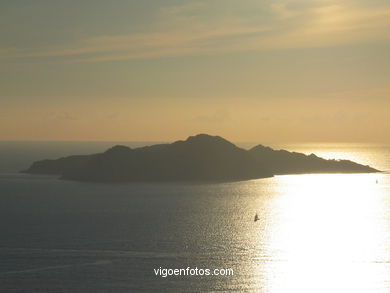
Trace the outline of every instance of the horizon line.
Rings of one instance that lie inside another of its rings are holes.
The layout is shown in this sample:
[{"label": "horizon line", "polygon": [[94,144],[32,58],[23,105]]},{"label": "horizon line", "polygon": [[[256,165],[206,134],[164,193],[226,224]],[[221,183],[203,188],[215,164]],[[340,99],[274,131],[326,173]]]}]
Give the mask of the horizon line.
[{"label": "horizon line", "polygon": [[[0,143],[169,143],[179,141],[184,139],[166,140],[49,140],[45,139],[39,140],[1,140],[0,138]],[[240,141],[230,140],[226,139],[230,142],[234,143],[245,144],[349,144],[372,145],[390,145],[390,142],[378,141],[371,141],[367,142],[361,141],[308,141],[267,141],[263,142],[255,141]],[[223,136],[219,136],[224,138]]]}]

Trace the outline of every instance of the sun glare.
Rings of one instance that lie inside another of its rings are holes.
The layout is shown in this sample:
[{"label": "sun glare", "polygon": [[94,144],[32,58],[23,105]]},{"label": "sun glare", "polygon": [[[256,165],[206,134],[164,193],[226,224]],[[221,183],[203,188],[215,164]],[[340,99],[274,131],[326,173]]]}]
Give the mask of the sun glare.
[{"label": "sun glare", "polygon": [[267,292],[277,293],[286,292],[355,292],[378,292],[377,284],[382,284],[386,274],[386,268],[377,262],[386,251],[382,244],[387,242],[384,238],[385,218],[383,207],[384,193],[376,182],[379,175],[356,174],[352,175],[330,174],[319,175],[298,175],[277,177],[280,183],[280,195],[274,199],[273,206],[274,211],[269,221],[267,254],[275,256],[272,262],[267,263],[264,274],[268,275]]}]

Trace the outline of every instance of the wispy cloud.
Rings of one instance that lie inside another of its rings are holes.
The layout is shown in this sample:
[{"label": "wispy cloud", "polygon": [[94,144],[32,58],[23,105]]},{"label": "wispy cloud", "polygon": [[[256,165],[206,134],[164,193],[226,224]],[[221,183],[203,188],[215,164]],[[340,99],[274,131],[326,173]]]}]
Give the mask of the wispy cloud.
[{"label": "wispy cloud", "polygon": [[[79,62],[96,62],[131,59],[168,57],[177,56],[211,54],[236,51],[317,47],[333,46],[367,41],[390,39],[388,32],[390,28],[390,5],[380,6],[365,6],[358,2],[349,0],[343,2],[330,0],[296,1],[283,0],[273,2],[261,8],[269,14],[267,18],[260,14],[252,13],[249,18],[232,11],[222,14],[215,10],[210,12],[209,2],[202,1],[162,8],[156,20],[155,30],[130,34],[114,35],[105,35],[83,39],[77,42],[60,46],[37,49],[19,48],[0,48],[0,59],[51,57],[66,57]],[[259,9],[259,5],[254,5],[252,1],[248,1],[246,5],[253,5],[254,12]]]},{"label": "wispy cloud", "polygon": [[[75,56],[85,61],[100,61],[130,59],[162,57],[178,55],[186,55],[208,53],[220,51],[225,44],[238,38],[254,36],[270,30],[265,27],[237,27],[235,26],[210,30],[193,31],[191,32],[181,30],[168,32],[103,36],[87,39],[71,45],[60,48],[52,48],[40,50],[17,49],[13,48],[0,50],[0,58],[7,58],[55,57]],[[224,50],[230,50],[226,46]],[[234,45],[229,47],[234,49]]]},{"label": "wispy cloud", "polygon": [[[298,9],[290,4],[294,1],[287,1],[272,6],[276,14],[280,17],[291,23],[295,28],[279,35],[274,35],[268,40],[270,47],[279,48],[320,47],[332,46],[355,43],[362,43],[377,40],[389,40],[390,36],[388,32],[390,28],[390,6],[382,7],[364,7],[354,4],[354,1],[349,1],[341,2],[328,0],[326,1],[315,1],[311,5]],[[298,22],[295,18],[303,19]]]}]

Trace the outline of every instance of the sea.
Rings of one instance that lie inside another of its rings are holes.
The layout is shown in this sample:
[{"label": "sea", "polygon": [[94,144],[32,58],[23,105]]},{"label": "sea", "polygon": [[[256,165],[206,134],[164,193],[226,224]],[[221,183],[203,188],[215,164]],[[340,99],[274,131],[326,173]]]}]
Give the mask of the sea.
[{"label": "sea", "polygon": [[[368,174],[321,174],[276,176],[272,178],[227,183],[193,182],[101,184],[66,181],[50,176],[19,174],[35,160],[80,154],[100,152],[119,142],[0,142],[0,292],[43,293],[195,292],[334,293],[390,293],[390,146],[367,144],[279,144],[272,147],[330,158],[349,159],[374,167],[384,172]],[[120,142],[133,147],[147,144],[141,143]],[[253,221],[257,213],[259,220]]]}]

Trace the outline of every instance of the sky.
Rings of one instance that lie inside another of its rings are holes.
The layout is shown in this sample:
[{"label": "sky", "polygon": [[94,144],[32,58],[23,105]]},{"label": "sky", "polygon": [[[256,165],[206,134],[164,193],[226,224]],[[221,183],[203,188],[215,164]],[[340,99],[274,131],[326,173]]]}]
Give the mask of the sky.
[{"label": "sky", "polygon": [[390,143],[390,2],[386,0],[212,0],[205,1],[173,0],[111,0],[1,0],[0,6],[0,140],[145,141],[172,141],[199,133],[219,135],[233,141],[268,142],[343,142]]}]

